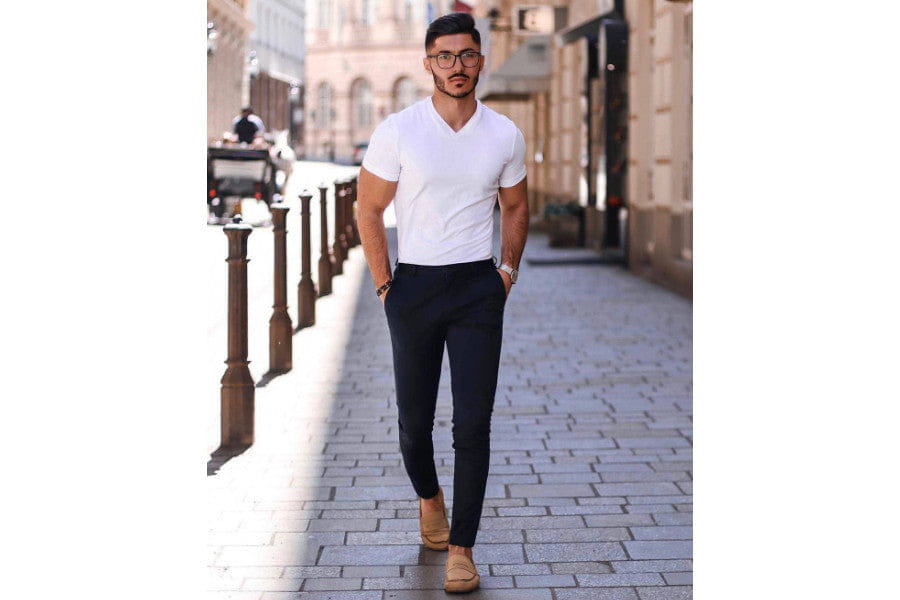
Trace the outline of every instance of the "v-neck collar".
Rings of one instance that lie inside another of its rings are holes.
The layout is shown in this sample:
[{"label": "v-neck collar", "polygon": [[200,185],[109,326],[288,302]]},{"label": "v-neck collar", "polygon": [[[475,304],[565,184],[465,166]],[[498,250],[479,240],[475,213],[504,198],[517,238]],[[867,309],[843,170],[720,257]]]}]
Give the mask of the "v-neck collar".
[{"label": "v-neck collar", "polygon": [[428,97],[427,102],[430,113],[444,132],[452,137],[458,137],[475,127],[480,119],[483,110],[482,103],[476,99],[476,110],[461,129],[456,131],[447,123],[436,109],[434,105],[433,97]]}]

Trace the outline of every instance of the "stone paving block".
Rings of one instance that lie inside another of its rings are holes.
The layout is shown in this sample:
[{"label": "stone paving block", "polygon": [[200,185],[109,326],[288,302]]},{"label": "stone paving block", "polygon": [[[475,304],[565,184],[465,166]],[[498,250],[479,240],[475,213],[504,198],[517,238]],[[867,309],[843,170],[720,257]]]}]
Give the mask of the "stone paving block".
[{"label": "stone paving block", "polygon": [[668,586],[666,587],[642,587],[636,588],[639,596],[640,600],[692,600],[692,587],[686,586]]},{"label": "stone paving block", "polygon": [[503,565],[490,565],[490,570],[494,576],[536,575],[547,575],[551,573],[549,564],[535,563],[533,564]]},{"label": "stone paving block", "polygon": [[297,566],[284,568],[284,578],[315,578],[340,577],[342,568],[334,566],[325,567],[323,566]]},{"label": "stone paving block", "polygon": [[419,531],[419,522],[417,516],[413,518],[403,518],[381,519],[379,522],[379,531],[395,531],[404,532]]},{"label": "stone paving block", "polygon": [[523,530],[494,530],[484,531],[480,530],[477,535],[477,544],[522,544],[525,540]]},{"label": "stone paving block", "polygon": [[260,600],[381,600],[382,591],[365,591],[357,590],[355,591],[312,591],[290,592],[264,592]]},{"label": "stone paving block", "polygon": [[659,514],[654,514],[654,519],[658,525],[663,526],[692,525],[693,521],[693,516],[692,512],[682,513],[675,512],[669,513],[664,513],[658,510]]},{"label": "stone paving block", "polygon": [[616,505],[601,505],[564,506],[551,506],[549,509],[552,515],[583,515],[606,514],[621,514],[622,510],[620,506]]},{"label": "stone paving block", "polygon": [[664,573],[663,576],[667,585],[674,586],[692,586],[692,572],[677,572],[675,573]]},{"label": "stone paving block", "polygon": [[281,531],[273,534],[272,545],[273,547],[302,544],[308,546],[335,545],[342,544],[346,534],[342,531],[304,532],[298,533]]},{"label": "stone paving block", "polygon": [[[673,505],[667,504],[638,504],[636,505],[625,505],[624,508],[628,513],[649,513],[653,514],[660,513],[674,513],[675,509]],[[681,523],[673,523],[677,525]]]},{"label": "stone paving block", "polygon": [[509,485],[509,495],[513,497],[523,497],[528,498],[537,496],[542,497],[561,497],[584,496],[591,496],[596,495],[589,484],[562,484],[558,485],[544,484],[538,484],[534,485]]},{"label": "stone paving block", "polygon": [[344,576],[339,578],[326,578],[306,579],[303,585],[303,591],[327,591],[350,590],[358,590],[362,588],[362,578],[357,578]]},{"label": "stone paving block", "polygon": [[[323,546],[317,565],[383,565],[385,561],[385,550],[383,546],[372,545],[366,546],[359,545],[355,546]],[[400,565],[418,564],[420,545],[398,545],[391,547],[391,559]]]},{"label": "stone paving block", "polygon": [[530,588],[565,587],[576,586],[576,579],[571,575],[551,575],[519,575],[514,577],[516,588]]},{"label": "stone paving block", "polygon": [[675,484],[665,481],[657,481],[646,483],[600,483],[592,484],[597,491],[597,495],[602,496],[645,496],[658,495],[662,496],[676,494],[680,491]]},{"label": "stone paving block", "polygon": [[[484,589],[480,588],[463,596],[467,600],[553,600],[550,589],[538,588],[516,589]],[[384,592],[383,600],[448,600],[448,594],[442,589],[416,590],[393,590]]]},{"label": "stone paving block", "polygon": [[651,514],[610,514],[608,515],[584,515],[583,517],[588,527],[619,527],[648,526],[655,525]]},{"label": "stone paving block", "polygon": [[692,526],[653,526],[651,527],[630,527],[634,540],[688,540],[692,539]]},{"label": "stone paving block", "polygon": [[620,543],[558,543],[536,544],[525,543],[524,550],[529,562],[573,562],[623,560],[627,557]]},{"label": "stone paving block", "polygon": [[342,575],[346,577],[364,578],[387,577],[399,577],[401,573],[400,565],[374,565],[372,566],[347,566],[342,568]]},{"label": "stone paving block", "polygon": [[661,503],[666,504],[671,504],[677,508],[677,505],[692,504],[692,496],[688,495],[658,496],[659,495],[641,496],[629,496],[627,498],[627,504],[657,504]]},{"label": "stone paving block", "polygon": [[570,574],[587,573],[592,574],[607,573],[611,573],[612,570],[608,563],[602,562],[562,562],[560,563],[554,563],[550,564],[551,570],[554,574]]},{"label": "stone paving block", "polygon": [[522,506],[518,507],[500,507],[496,509],[496,514],[501,517],[506,516],[542,516],[547,515],[547,507],[541,506]]},{"label": "stone paving block", "polygon": [[309,522],[309,531],[375,531],[378,524],[378,519],[321,519]]},{"label": "stone paving block", "polygon": [[579,528],[575,529],[550,529],[526,530],[525,536],[528,543],[575,542],[606,541],[623,541],[632,539],[627,528]]},{"label": "stone paving block", "polygon": [[623,543],[631,559],[665,559],[692,558],[692,541],[632,541]]},{"label": "stone paving block", "polygon": [[320,519],[375,519],[394,518],[396,511],[391,509],[355,510],[326,510],[321,511]]},{"label": "stone paving block", "polygon": [[547,449],[608,449],[617,447],[613,439],[597,437],[574,438],[572,437],[562,437],[544,440]]},{"label": "stone paving block", "polygon": [[634,590],[630,588],[605,588],[599,595],[597,589],[585,588],[563,588],[554,590],[556,600],[639,600],[638,596]]},{"label": "stone paving block", "polygon": [[304,581],[302,578],[249,578],[244,580],[241,586],[241,590],[256,591],[299,591]]},{"label": "stone paving block", "polygon": [[576,574],[579,587],[617,587],[640,586],[665,585],[663,578],[658,573],[614,573],[610,574]]},{"label": "stone paving block", "polygon": [[[473,561],[478,565],[511,564],[521,564],[526,562],[522,544],[476,544],[473,548]],[[442,564],[445,564],[446,560],[444,556]]]},{"label": "stone paving block", "polygon": [[546,507],[561,506],[575,506],[577,501],[575,498],[565,497],[527,497],[522,500],[530,506],[542,506]]},{"label": "stone paving block", "polygon": [[388,531],[370,532],[363,533],[357,532],[348,532],[346,538],[346,543],[348,546],[357,545],[407,545],[420,543],[421,538],[417,529],[415,532]]},{"label": "stone paving block", "polygon": [[544,473],[540,475],[540,481],[535,481],[535,483],[546,484],[569,484],[602,482],[599,474],[590,472],[569,472],[567,473]]},{"label": "stone paving block", "polygon": [[688,482],[691,478],[687,472],[680,471],[660,472],[646,472],[623,471],[612,473],[605,473],[601,475],[602,483],[622,483],[655,482]]},{"label": "stone paving block", "polygon": [[594,497],[580,498],[576,498],[577,504],[581,506],[612,505],[620,506],[626,504],[626,498],[613,496],[602,497],[598,497]]},{"label": "stone paving block", "polygon": [[624,561],[614,561],[610,563],[614,571],[621,573],[633,573],[660,572],[658,573],[691,571],[693,567],[693,560],[676,559],[674,560],[646,560]]},{"label": "stone paving block", "polygon": [[318,500],[306,502],[304,508],[309,509],[349,510],[372,510],[376,509],[376,502],[372,500],[350,501],[331,500],[327,501]]},{"label": "stone paving block", "polygon": [[504,517],[482,518],[480,524],[480,530],[513,529],[550,529],[554,528],[559,529],[584,527],[584,520],[579,516],[543,516],[539,517]]},{"label": "stone paving block", "polygon": [[407,481],[407,485],[397,486],[342,487],[334,488],[335,499],[340,500],[380,500],[391,499],[398,500],[407,499],[414,494],[411,485]]},{"label": "stone paving block", "polygon": [[[400,476],[387,476],[382,475],[378,476],[359,476],[355,477],[352,483],[353,486],[375,486],[379,487],[388,486],[409,486],[410,482],[408,477],[404,475]],[[337,485],[352,485],[349,483],[344,484],[334,484]]]}]

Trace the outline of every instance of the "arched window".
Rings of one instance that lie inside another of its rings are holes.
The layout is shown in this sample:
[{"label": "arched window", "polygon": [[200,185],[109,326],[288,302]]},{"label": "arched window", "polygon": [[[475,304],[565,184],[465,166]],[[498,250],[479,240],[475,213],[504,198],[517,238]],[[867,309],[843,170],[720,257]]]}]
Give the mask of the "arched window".
[{"label": "arched window", "polygon": [[318,7],[318,27],[321,29],[326,29],[330,27],[330,20],[332,8],[332,0],[319,0]]},{"label": "arched window", "polygon": [[318,99],[316,111],[316,123],[318,128],[324,130],[330,128],[331,124],[332,101],[333,93],[331,85],[327,82],[322,82],[318,88]]},{"label": "arched window", "polygon": [[394,112],[398,112],[416,102],[419,98],[419,92],[415,83],[410,78],[404,77],[397,81],[394,87]]},{"label": "arched window", "polygon": [[353,124],[355,129],[364,129],[370,127],[372,120],[372,98],[371,85],[366,81],[361,79],[354,82],[351,91],[351,96],[353,108]]},{"label": "arched window", "polygon": [[375,21],[376,4],[376,0],[360,0],[359,5],[359,21],[361,25],[369,27],[368,26],[374,25]]}]

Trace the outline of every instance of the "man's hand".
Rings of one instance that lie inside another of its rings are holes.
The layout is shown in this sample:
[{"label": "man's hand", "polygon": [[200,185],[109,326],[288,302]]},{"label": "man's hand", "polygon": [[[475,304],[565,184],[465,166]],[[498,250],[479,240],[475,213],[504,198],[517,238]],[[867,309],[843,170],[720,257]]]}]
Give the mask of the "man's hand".
[{"label": "man's hand", "polygon": [[383,305],[385,302],[386,297],[390,290],[390,288],[388,288],[381,294],[380,299],[382,302]]},{"label": "man's hand", "polygon": [[510,292],[512,284],[510,275],[505,271],[498,268],[497,271],[503,281],[506,291],[506,296],[508,296]]}]

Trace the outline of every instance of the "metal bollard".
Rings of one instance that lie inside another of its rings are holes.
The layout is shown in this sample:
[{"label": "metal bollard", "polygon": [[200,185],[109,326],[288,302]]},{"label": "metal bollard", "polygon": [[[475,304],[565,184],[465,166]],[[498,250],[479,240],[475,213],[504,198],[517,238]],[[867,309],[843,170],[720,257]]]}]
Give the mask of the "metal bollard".
[{"label": "metal bollard", "polygon": [[311,276],[310,203],[312,196],[306,189],[299,196],[301,203],[302,236],[301,245],[301,277],[298,287],[298,329],[315,325],[315,311],[316,289]]},{"label": "metal bollard", "polygon": [[357,247],[360,243],[359,235],[355,213],[354,205],[356,201],[357,186],[358,178],[354,176],[349,179],[348,185],[347,204],[347,215],[346,220],[348,232],[347,234],[350,247]]},{"label": "metal bollard", "polygon": [[273,225],[274,249],[274,295],[273,312],[269,322],[269,371],[283,373],[292,369],[292,337],[293,331],[291,319],[287,309],[287,281],[286,218],[289,208],[282,202],[272,203],[271,210]]},{"label": "metal bollard", "polygon": [[334,229],[333,252],[335,268],[333,275],[341,275],[343,272],[342,266],[345,258],[346,248],[346,241],[344,237],[343,212],[343,190],[339,182],[341,180],[335,180],[334,185]]},{"label": "metal bollard", "polygon": [[248,367],[248,329],[247,266],[247,240],[252,230],[251,226],[243,223],[240,215],[235,215],[233,222],[223,228],[228,240],[228,355],[226,362],[227,368],[221,379],[221,447],[226,448],[246,447],[252,445],[254,436],[254,382]]},{"label": "metal bollard", "polygon": [[320,257],[318,265],[319,277],[319,297],[327,295],[332,292],[332,276],[335,270],[334,258],[329,251],[328,242],[327,209],[327,186],[321,183],[319,187],[320,193],[320,200],[321,244]]},{"label": "metal bollard", "polygon": [[349,255],[349,250],[352,246],[351,235],[352,231],[350,228],[350,214],[348,208],[350,200],[350,195],[349,178],[340,179],[341,185],[341,205],[342,237],[341,237],[344,261]]}]

